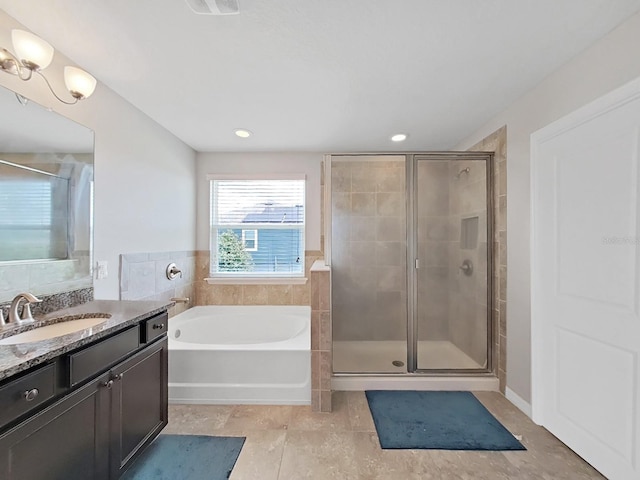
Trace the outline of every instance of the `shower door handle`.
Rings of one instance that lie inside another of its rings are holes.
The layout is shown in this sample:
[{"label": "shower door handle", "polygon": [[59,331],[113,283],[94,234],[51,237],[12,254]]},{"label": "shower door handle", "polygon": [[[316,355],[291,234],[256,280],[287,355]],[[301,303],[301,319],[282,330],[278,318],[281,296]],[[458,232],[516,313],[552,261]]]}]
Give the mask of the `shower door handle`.
[{"label": "shower door handle", "polygon": [[464,260],[462,264],[459,268],[464,274],[468,276],[472,275],[473,271],[473,265],[471,261],[469,260]]}]

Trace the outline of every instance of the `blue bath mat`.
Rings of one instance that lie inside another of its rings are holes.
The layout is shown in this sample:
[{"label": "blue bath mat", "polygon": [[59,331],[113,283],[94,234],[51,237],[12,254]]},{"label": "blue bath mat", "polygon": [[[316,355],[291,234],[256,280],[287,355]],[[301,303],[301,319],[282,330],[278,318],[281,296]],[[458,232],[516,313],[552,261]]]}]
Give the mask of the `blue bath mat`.
[{"label": "blue bath mat", "polygon": [[226,480],[230,475],[245,441],[245,437],[221,437],[186,435],[160,435],[151,443],[147,449],[124,475],[120,480]]},{"label": "blue bath mat", "polygon": [[527,450],[470,392],[436,391],[365,391],[382,449],[430,449],[453,450]]}]

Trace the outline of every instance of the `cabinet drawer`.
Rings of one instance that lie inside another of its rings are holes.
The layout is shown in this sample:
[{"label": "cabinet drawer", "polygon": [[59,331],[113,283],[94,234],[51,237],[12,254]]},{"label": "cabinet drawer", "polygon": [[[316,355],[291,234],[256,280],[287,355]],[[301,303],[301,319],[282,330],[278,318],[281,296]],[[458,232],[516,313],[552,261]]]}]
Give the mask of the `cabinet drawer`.
[{"label": "cabinet drawer", "polygon": [[139,346],[139,326],[136,325],[130,328],[96,344],[87,347],[80,351],[69,355],[69,385],[73,386],[110,367],[118,361],[136,350]]},{"label": "cabinet drawer", "polygon": [[168,322],[168,313],[166,312],[153,317],[141,323],[141,343],[148,343],[159,337],[167,332]]},{"label": "cabinet drawer", "polygon": [[56,388],[56,364],[50,364],[39,368],[35,371],[17,379],[11,381],[0,388],[0,426],[4,425],[26,413],[54,396]]}]

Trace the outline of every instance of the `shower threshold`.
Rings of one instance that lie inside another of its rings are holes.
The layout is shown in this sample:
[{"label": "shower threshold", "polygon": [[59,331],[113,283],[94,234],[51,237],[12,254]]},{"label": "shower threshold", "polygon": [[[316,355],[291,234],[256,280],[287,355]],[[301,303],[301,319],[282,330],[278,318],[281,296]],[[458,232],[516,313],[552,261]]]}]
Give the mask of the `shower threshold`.
[{"label": "shower threshold", "polygon": [[[439,371],[435,372],[423,371],[409,374],[405,365],[400,365],[398,361],[406,362],[406,342],[400,341],[333,341],[333,368],[332,389],[339,390],[395,389],[430,390],[455,390],[498,391],[499,382],[495,375],[485,372],[483,366],[475,361],[451,342],[445,341],[418,341],[418,368]],[[466,373],[458,373],[454,370],[461,370]],[[478,372],[467,373],[476,369]],[[452,370],[447,373],[442,370]]]}]

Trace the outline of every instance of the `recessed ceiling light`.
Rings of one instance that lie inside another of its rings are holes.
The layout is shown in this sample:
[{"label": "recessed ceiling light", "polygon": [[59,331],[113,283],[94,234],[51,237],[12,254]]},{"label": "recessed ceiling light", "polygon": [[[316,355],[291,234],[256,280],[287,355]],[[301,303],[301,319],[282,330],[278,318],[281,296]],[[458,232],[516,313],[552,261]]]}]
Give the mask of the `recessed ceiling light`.
[{"label": "recessed ceiling light", "polygon": [[251,136],[252,134],[253,133],[248,130],[244,129],[236,129],[234,132],[236,136],[240,137],[241,138],[247,138]]},{"label": "recessed ceiling light", "polygon": [[392,136],[391,139],[394,142],[401,142],[405,140],[409,136],[406,134],[400,133]]}]

